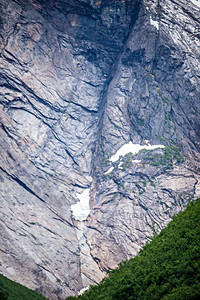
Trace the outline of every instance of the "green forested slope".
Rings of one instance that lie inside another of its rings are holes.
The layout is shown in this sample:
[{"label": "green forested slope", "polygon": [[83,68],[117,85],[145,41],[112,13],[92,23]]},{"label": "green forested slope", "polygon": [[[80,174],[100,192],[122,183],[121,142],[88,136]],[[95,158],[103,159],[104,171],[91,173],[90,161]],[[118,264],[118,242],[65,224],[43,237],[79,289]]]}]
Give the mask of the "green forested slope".
[{"label": "green forested slope", "polygon": [[25,287],[13,281],[12,281],[0,274],[0,300],[43,300],[47,299],[45,297],[41,295],[36,293],[36,292]]},{"label": "green forested slope", "polygon": [[[175,216],[165,229],[158,235],[153,238],[152,242],[146,245],[135,258],[123,263],[116,269],[109,273],[109,276],[102,281],[98,286],[93,286],[86,292],[82,295],[77,297],[76,299],[87,300],[99,300],[97,299],[108,300],[138,299],[145,300],[185,300],[200,299],[200,198],[196,201],[189,204],[186,210]],[[73,296],[66,299],[75,299]]]}]

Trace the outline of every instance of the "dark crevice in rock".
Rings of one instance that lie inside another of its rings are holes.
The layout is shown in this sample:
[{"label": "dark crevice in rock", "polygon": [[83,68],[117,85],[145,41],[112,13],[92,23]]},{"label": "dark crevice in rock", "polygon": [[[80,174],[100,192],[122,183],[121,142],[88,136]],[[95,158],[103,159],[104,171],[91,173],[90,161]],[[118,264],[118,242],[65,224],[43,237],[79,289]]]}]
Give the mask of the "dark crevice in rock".
[{"label": "dark crevice in rock", "polygon": [[8,176],[16,182],[23,188],[36,197],[41,201],[45,203],[46,201],[40,197],[29,187],[22,181],[20,179],[13,175],[8,173],[8,172],[1,167],[0,168],[7,176]]},{"label": "dark crevice in rock", "polygon": [[[64,149],[65,151],[72,160],[73,161],[75,165],[79,166],[79,165],[74,158],[74,157],[69,151],[67,148]],[[62,144],[63,142],[59,139],[57,138],[55,134],[54,135],[58,141],[59,140]]]},{"label": "dark crevice in rock", "polygon": [[[14,139],[15,141],[16,142],[18,141],[16,140],[15,140],[10,132],[11,130],[5,127],[4,124],[1,124],[1,127],[2,129],[10,139]],[[14,132],[13,133],[14,135]]]},{"label": "dark crevice in rock", "polygon": [[104,117],[107,101],[107,94],[110,84],[116,73],[119,62],[123,53],[126,48],[127,43],[130,35],[137,20],[139,15],[141,5],[141,1],[136,1],[134,12],[133,12],[130,26],[128,35],[127,36],[123,42],[123,46],[120,50],[115,62],[112,65],[109,72],[108,77],[104,85],[104,87],[101,93],[100,102],[100,106],[98,120],[98,125],[97,127],[98,129],[96,141],[96,149],[94,153],[93,160],[93,168],[92,168],[95,175],[95,169],[96,169],[95,165],[98,165],[97,161],[96,161],[98,156],[99,159],[100,150],[101,146],[102,132],[103,127]]},{"label": "dark crevice in rock", "polygon": [[69,102],[65,100],[66,102],[74,104],[76,106],[77,106],[81,108],[85,111],[89,113],[97,114],[98,112],[98,110],[90,109],[84,106],[79,103],[73,101],[69,101]]},{"label": "dark crevice in rock", "polygon": [[47,206],[49,209],[50,210],[56,215],[59,217],[59,220],[73,228],[74,228],[74,225],[64,218],[57,212],[56,213],[55,209],[53,209],[48,203]]},{"label": "dark crevice in rock", "polygon": [[19,64],[22,68],[23,66],[23,65],[15,55],[6,49],[4,51],[9,54],[12,58],[6,57],[8,56],[3,55],[7,61],[11,63],[12,65],[12,63],[16,63],[16,61],[18,65]]},{"label": "dark crevice in rock", "polygon": [[[87,228],[91,229],[98,232],[98,233],[102,234],[102,232],[98,229],[94,227],[90,226],[87,226]],[[87,238],[86,235],[85,238]],[[88,243],[88,245],[89,245],[89,244]]]}]

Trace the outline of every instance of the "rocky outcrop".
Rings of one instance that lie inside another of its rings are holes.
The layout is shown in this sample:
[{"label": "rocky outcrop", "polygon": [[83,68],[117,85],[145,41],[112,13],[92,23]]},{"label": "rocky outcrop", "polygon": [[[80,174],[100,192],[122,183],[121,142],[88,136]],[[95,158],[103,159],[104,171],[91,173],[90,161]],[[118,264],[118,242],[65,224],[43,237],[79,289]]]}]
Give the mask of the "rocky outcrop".
[{"label": "rocky outcrop", "polygon": [[[200,8],[191,1],[175,0],[158,1],[120,0],[111,1],[75,0],[46,1],[32,0],[2,0],[0,6],[0,47],[1,157],[0,171],[1,193],[1,228],[2,244],[0,250],[1,272],[10,278],[37,290],[53,299],[62,299],[68,295],[77,294],[83,287],[102,279],[105,271],[114,268],[119,262],[136,254],[142,245],[167,224],[174,214],[185,207],[188,201],[200,195],[199,173],[200,129],[199,116],[200,105],[199,88]],[[85,221],[75,220],[70,207],[78,201],[77,195],[90,187],[90,214]],[[162,145],[166,148],[143,150],[136,154],[127,153],[114,162],[110,159],[122,145],[130,143],[144,145]]]}]

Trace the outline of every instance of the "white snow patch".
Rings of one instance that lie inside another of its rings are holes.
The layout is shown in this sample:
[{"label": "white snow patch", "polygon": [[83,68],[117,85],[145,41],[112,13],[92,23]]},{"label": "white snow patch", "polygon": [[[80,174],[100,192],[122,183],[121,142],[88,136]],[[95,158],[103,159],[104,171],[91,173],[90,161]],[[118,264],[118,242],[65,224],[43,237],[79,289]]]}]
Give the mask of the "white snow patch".
[{"label": "white snow patch", "polygon": [[89,203],[90,195],[90,188],[87,189],[85,189],[81,194],[77,194],[77,197],[79,200],[80,201],[73,205],[71,205],[71,209],[73,218],[79,221],[85,221],[90,212],[90,207]]},{"label": "white snow patch", "polygon": [[118,166],[118,168],[122,169],[122,167],[121,167],[123,163],[123,161],[121,161]]},{"label": "white snow patch", "polygon": [[[122,167],[123,161],[121,161],[118,166],[119,169],[124,169]],[[142,160],[133,160],[132,162],[137,164],[142,162],[140,161]]]},{"label": "white snow patch", "polygon": [[149,145],[151,144],[146,145],[134,144],[131,142],[127,143],[129,144],[124,144],[109,160],[113,162],[115,162],[121,157],[119,156],[123,156],[129,153],[136,154],[141,150],[145,149],[147,150],[151,150],[159,148],[165,148],[165,146],[163,145]]},{"label": "white snow patch", "polygon": [[159,29],[159,25],[158,21],[156,21],[152,20],[152,18],[150,15],[150,24],[156,27],[157,29],[158,31]]},{"label": "white snow patch", "polygon": [[78,292],[78,295],[82,295],[83,293],[89,289],[89,285],[85,287]]},{"label": "white snow patch", "polygon": [[138,164],[136,163],[141,163],[141,160],[133,160],[132,162]]},{"label": "white snow patch", "polygon": [[193,2],[196,6],[200,7],[200,0],[191,0],[191,2]]},{"label": "white snow patch", "polygon": [[107,175],[113,171],[114,167],[111,167],[109,170],[104,173],[104,175]]}]

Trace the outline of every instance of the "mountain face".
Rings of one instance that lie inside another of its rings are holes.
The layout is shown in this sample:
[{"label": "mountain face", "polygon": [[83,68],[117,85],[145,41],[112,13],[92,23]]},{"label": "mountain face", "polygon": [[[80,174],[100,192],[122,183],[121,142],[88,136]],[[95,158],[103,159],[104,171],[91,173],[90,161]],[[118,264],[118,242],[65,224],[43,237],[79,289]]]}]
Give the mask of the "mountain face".
[{"label": "mountain face", "polygon": [[134,256],[151,237],[165,227],[175,213],[183,209],[190,200],[200,195],[200,83],[200,1],[178,0],[98,0],[49,0],[0,0],[0,96],[1,140],[0,144],[1,236],[0,256],[1,262],[0,271],[6,276],[42,293],[52,299],[62,299],[69,295],[74,295],[87,285],[97,283],[104,277],[106,271],[114,268],[123,260]]}]

